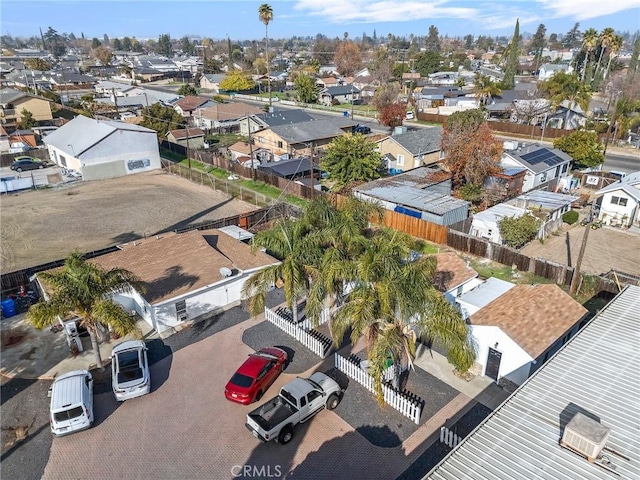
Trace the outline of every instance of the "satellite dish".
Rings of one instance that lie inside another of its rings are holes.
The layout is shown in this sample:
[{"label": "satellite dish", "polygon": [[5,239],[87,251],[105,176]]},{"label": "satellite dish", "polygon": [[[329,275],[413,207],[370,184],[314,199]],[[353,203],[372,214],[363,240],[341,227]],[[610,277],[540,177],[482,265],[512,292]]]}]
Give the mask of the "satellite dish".
[{"label": "satellite dish", "polygon": [[219,271],[222,276],[224,277],[228,277],[232,276],[233,273],[232,270],[226,267],[222,267]]}]

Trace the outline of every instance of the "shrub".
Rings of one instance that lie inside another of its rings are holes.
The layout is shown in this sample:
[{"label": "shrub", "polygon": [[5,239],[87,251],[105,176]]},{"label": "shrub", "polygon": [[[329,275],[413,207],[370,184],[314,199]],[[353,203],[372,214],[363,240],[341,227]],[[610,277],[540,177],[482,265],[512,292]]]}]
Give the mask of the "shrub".
[{"label": "shrub", "polygon": [[578,221],[579,217],[579,213],[573,210],[570,210],[562,215],[562,218],[563,222],[568,223],[566,224],[572,225]]}]

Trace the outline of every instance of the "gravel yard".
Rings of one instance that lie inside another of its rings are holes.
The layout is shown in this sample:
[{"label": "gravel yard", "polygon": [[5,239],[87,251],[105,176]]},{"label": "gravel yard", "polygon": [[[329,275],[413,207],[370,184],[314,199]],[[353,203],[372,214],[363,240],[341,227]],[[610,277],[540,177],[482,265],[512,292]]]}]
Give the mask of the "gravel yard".
[{"label": "gravel yard", "polygon": [[47,189],[14,193],[0,197],[2,229],[1,242],[1,272],[10,272],[64,258],[69,253],[75,250],[87,252],[123,243],[164,231],[169,231],[189,225],[239,214],[257,209],[254,205],[232,198],[226,194],[161,171],[156,171],[112,179],[88,182],[76,182]]}]

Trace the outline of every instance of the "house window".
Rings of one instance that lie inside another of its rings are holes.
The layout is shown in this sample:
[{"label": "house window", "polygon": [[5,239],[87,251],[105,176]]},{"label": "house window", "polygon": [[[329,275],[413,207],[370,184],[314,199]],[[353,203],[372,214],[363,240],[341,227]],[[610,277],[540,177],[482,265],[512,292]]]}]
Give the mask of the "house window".
[{"label": "house window", "polygon": [[278,141],[277,143],[277,147],[280,149],[284,148],[283,147],[283,143],[282,141]]},{"label": "house window", "polygon": [[562,167],[562,172],[563,174],[567,172],[568,168],[568,164],[564,164]]},{"label": "house window", "polygon": [[557,166],[554,174],[554,177],[558,177],[560,172],[560,166]]},{"label": "house window", "polygon": [[60,163],[61,163],[63,167],[67,167],[66,160],[64,156],[60,155],[59,158],[60,159]]},{"label": "house window", "polygon": [[540,175],[540,182],[546,182],[547,178],[547,174],[548,173],[544,172]]},{"label": "house window", "polygon": [[399,166],[403,166],[404,164],[404,155],[398,155],[397,158],[397,165]]},{"label": "house window", "polygon": [[259,143],[264,143],[264,139],[263,137],[259,137]]},{"label": "house window", "polygon": [[612,196],[611,200],[611,204],[620,206],[625,207],[627,206],[627,198]]},{"label": "house window", "polygon": [[189,318],[188,317],[186,306],[186,300],[182,300],[175,303],[177,320],[180,321],[185,321]]},{"label": "house window", "polygon": [[459,297],[463,292],[463,285],[457,286],[456,297]]}]

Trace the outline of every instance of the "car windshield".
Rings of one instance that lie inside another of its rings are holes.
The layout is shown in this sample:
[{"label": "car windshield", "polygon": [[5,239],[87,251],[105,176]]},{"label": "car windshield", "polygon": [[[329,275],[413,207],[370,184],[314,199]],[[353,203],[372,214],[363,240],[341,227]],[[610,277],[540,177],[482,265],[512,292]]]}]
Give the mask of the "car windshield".
[{"label": "car windshield", "polygon": [[230,381],[232,384],[243,388],[247,388],[251,386],[253,382],[252,378],[246,375],[236,372],[233,376]]},{"label": "car windshield", "polygon": [[297,408],[297,401],[295,397],[289,392],[283,388],[282,390],[281,388],[280,396],[281,396],[287,400],[293,407]]},{"label": "car windshield", "polygon": [[54,419],[56,422],[67,421],[76,418],[84,414],[82,407],[76,407],[71,409],[54,413]]},{"label": "car windshield", "polygon": [[117,356],[117,360],[119,369],[118,376],[118,383],[124,383],[133,381],[142,377],[143,373],[140,367],[139,354],[138,350],[132,350],[119,353]]}]

